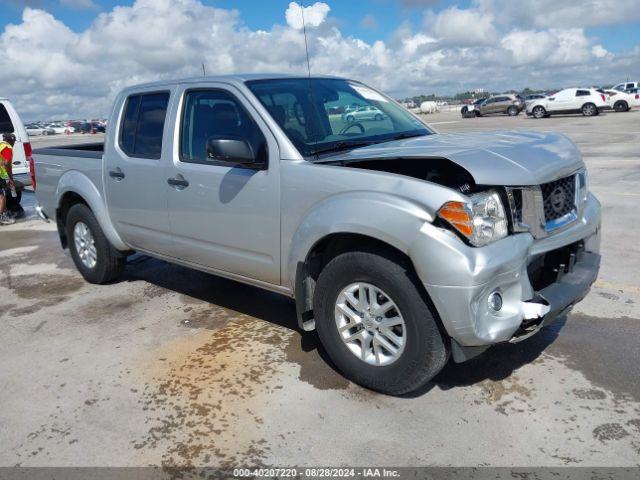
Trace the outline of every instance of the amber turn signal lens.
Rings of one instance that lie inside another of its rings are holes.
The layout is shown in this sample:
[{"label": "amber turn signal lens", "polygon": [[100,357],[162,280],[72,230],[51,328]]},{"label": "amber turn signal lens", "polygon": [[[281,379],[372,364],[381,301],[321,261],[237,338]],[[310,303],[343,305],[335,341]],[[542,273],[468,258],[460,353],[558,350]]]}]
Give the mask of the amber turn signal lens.
[{"label": "amber turn signal lens", "polygon": [[471,214],[467,205],[461,202],[452,201],[444,204],[437,213],[439,217],[445,220],[466,237],[470,237],[473,233],[473,222]]}]

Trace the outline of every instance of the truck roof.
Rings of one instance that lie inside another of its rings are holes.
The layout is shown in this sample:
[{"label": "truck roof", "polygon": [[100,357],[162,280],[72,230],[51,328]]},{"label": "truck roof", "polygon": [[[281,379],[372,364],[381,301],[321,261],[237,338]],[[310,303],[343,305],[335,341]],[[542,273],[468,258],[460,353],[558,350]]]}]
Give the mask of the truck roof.
[{"label": "truck roof", "polygon": [[[191,83],[207,81],[216,81],[238,83],[243,83],[247,81],[254,80],[280,79],[287,78],[302,78],[306,79],[310,76],[306,73],[242,73],[236,74],[192,77],[159,81],[133,85],[124,89],[135,88],[157,87],[185,83]],[[337,79],[342,77],[327,75],[311,75],[311,78],[333,78]]]}]

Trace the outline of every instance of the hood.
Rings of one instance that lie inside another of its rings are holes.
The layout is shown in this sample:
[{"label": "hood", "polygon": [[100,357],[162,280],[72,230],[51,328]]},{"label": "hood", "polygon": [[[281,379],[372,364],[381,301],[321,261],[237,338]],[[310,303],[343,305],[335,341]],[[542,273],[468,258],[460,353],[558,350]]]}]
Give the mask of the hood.
[{"label": "hood", "polygon": [[510,186],[539,185],[569,175],[584,166],[580,152],[572,141],[560,134],[544,132],[503,131],[505,132],[484,132],[445,134],[436,134],[383,143],[359,148],[323,159],[320,162],[338,162],[348,163],[368,160],[402,158],[414,158],[418,159],[443,158],[450,160],[467,170],[478,185],[493,185]]}]

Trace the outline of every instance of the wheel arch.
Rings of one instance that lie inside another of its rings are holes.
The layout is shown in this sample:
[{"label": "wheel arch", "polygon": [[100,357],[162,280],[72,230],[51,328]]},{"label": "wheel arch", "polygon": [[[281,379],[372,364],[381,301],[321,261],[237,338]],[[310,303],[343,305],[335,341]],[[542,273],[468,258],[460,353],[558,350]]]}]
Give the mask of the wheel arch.
[{"label": "wheel arch", "polygon": [[324,265],[338,254],[350,250],[375,247],[394,255],[399,255],[411,263],[410,256],[411,248],[420,234],[420,230],[424,222],[433,222],[435,213],[425,206],[397,196],[376,192],[360,191],[335,196],[323,201],[310,210],[298,225],[289,245],[289,250],[283,259],[287,262],[283,267],[283,284],[288,285],[293,291],[298,313],[299,326],[307,331],[313,329],[313,293],[316,280]]},{"label": "wheel arch", "polygon": [[129,249],[117,233],[110,220],[104,198],[93,182],[85,175],[75,170],[66,171],[59,181],[56,193],[58,199],[56,211],[56,221],[62,246],[66,248],[68,244],[68,239],[66,238],[65,227],[66,215],[71,207],[78,203],[83,203],[90,209],[95,216],[106,237],[116,250],[125,251]]},{"label": "wheel arch", "polygon": [[315,242],[303,260],[299,261],[296,266],[295,275],[294,295],[296,306],[298,325],[301,329],[307,331],[315,329],[315,322],[313,316],[313,300],[316,282],[323,268],[334,258],[343,253],[351,251],[376,251],[398,259],[406,263],[415,272],[410,258],[407,252],[397,246],[370,235],[345,231],[329,233]]}]

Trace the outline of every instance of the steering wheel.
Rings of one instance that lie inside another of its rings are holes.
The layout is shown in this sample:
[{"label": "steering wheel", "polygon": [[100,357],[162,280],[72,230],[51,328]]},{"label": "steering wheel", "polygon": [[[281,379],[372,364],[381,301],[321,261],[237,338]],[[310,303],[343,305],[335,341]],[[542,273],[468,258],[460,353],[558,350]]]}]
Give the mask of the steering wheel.
[{"label": "steering wheel", "polygon": [[350,129],[355,126],[357,126],[360,130],[361,134],[365,133],[365,129],[361,122],[352,122],[354,123],[350,123],[344,127],[339,131],[339,135],[344,135]]}]

